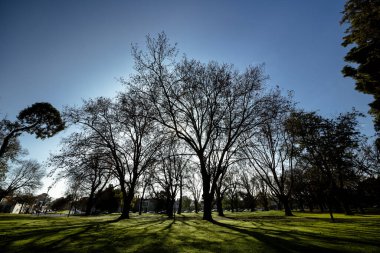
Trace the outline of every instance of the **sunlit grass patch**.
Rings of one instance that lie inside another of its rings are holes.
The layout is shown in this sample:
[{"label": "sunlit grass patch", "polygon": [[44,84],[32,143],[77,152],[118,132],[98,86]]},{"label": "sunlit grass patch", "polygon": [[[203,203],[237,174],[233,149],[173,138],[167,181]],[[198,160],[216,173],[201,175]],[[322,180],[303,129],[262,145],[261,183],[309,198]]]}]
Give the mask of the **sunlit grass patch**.
[{"label": "sunlit grass patch", "polygon": [[0,215],[0,246],[1,252],[314,252],[380,252],[380,216],[354,216],[336,215],[337,223],[331,223],[326,214],[295,213],[295,217],[285,217],[282,212],[256,212],[232,213],[226,212],[226,217],[215,217],[215,223],[203,221],[200,214],[190,214],[176,215],[175,220],[169,220],[163,215],[148,214],[140,216],[134,213],[129,220],[116,221],[117,215],[109,215],[90,217],[53,217],[22,215]]}]

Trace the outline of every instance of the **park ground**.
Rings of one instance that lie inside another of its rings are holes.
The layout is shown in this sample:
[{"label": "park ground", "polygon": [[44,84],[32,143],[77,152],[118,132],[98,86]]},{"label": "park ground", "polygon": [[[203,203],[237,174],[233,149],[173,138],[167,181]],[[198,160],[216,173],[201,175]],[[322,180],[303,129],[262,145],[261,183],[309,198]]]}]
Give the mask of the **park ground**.
[{"label": "park ground", "polygon": [[336,214],[336,223],[331,223],[328,214],[302,213],[296,212],[294,217],[285,217],[282,212],[270,211],[269,212],[239,213],[226,213],[226,217],[220,218],[215,215],[215,223],[210,223],[201,219],[201,214],[189,214],[177,215],[174,220],[169,220],[165,216],[154,214],[132,215],[130,220],[115,221],[117,214],[92,217],[66,216],[59,217],[0,214],[0,252],[170,252],[367,252],[380,252],[380,215],[359,215],[347,216],[340,214]]}]

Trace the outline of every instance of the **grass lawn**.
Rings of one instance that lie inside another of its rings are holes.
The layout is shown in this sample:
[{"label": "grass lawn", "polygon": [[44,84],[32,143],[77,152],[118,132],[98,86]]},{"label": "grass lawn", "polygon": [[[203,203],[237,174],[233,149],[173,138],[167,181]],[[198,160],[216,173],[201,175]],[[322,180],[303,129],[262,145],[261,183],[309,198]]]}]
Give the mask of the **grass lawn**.
[{"label": "grass lawn", "polygon": [[336,214],[337,222],[331,224],[328,214],[295,213],[295,217],[284,217],[282,212],[271,212],[239,213],[226,213],[226,218],[218,218],[215,213],[216,222],[212,223],[201,220],[201,215],[191,214],[177,215],[175,220],[168,220],[165,216],[150,214],[140,216],[132,214],[132,219],[114,222],[118,215],[111,215],[91,217],[44,217],[40,216],[0,214],[0,252],[380,252],[380,216],[372,215],[360,215],[348,216]]}]

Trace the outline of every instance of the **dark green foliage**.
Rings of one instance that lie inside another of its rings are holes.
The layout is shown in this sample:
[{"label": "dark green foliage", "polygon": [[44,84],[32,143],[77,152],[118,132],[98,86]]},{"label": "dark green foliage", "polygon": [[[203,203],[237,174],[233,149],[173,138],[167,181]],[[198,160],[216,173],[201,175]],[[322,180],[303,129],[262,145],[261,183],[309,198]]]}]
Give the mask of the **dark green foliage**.
[{"label": "dark green foliage", "polygon": [[70,200],[71,202],[70,198],[66,197],[63,197],[56,199],[52,202],[51,207],[52,210],[57,211],[65,210],[69,208]]},{"label": "dark green foliage", "polygon": [[112,187],[114,186],[110,186],[103,191],[99,193],[96,199],[95,208],[97,211],[104,212],[112,213],[117,211],[120,206],[120,199],[121,201],[120,194],[120,190],[117,190]]},{"label": "dark green foliage", "polygon": [[[307,185],[313,189],[312,192],[315,198],[326,203],[331,212],[334,207],[342,207],[347,214],[351,214],[350,203],[350,195],[353,191],[359,179],[358,174],[354,165],[356,156],[355,151],[362,137],[357,130],[358,123],[357,117],[361,115],[354,111],[354,112],[343,114],[334,119],[327,119],[315,113],[308,113],[302,112],[294,113],[288,124],[291,128],[298,144],[300,157],[303,161],[303,167],[306,171],[302,172],[303,180],[309,180]],[[340,202],[340,206],[335,206],[336,200]],[[300,186],[301,182],[297,182],[296,187]]]},{"label": "dark green foliage", "polygon": [[375,128],[379,133],[380,129],[380,0],[347,0],[343,14],[342,23],[350,25],[346,31],[346,35],[343,39],[343,47],[352,46],[345,57],[345,61],[353,64],[345,66],[342,71],[345,76],[352,77],[356,82],[356,89],[361,92],[373,95],[375,100],[370,104],[371,109],[370,112],[375,118]]},{"label": "dark green foliage", "polygon": [[17,150],[17,137],[24,132],[37,135],[35,137],[42,139],[51,137],[60,131],[64,129],[65,125],[58,110],[48,103],[36,103],[22,110],[17,117],[18,120],[14,122],[4,119],[0,121],[0,139],[1,143],[0,150],[0,160],[6,158],[6,156],[13,156],[18,154]]},{"label": "dark green foliage", "polygon": [[65,126],[61,118],[59,111],[52,106],[51,104],[47,103],[36,103],[29,107],[28,107],[21,111],[17,117],[20,125],[25,127],[25,131],[31,134],[35,134],[37,138],[43,139],[46,138],[51,137],[60,131],[64,129]]}]

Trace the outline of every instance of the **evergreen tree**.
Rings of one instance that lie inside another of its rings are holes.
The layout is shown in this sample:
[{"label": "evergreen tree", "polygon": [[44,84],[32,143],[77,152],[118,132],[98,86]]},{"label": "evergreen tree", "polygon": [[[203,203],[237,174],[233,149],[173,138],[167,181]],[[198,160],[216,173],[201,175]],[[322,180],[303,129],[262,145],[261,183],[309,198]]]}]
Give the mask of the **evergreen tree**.
[{"label": "evergreen tree", "polygon": [[342,70],[344,76],[352,77],[356,83],[356,89],[361,92],[374,95],[374,101],[368,105],[371,107],[370,112],[374,117],[375,128],[378,133],[380,132],[380,47],[380,0],[347,0],[343,13],[342,24],[348,24],[346,31],[346,35],[343,39],[342,45],[345,47],[349,46],[351,47],[344,60],[352,65],[346,65]]}]

